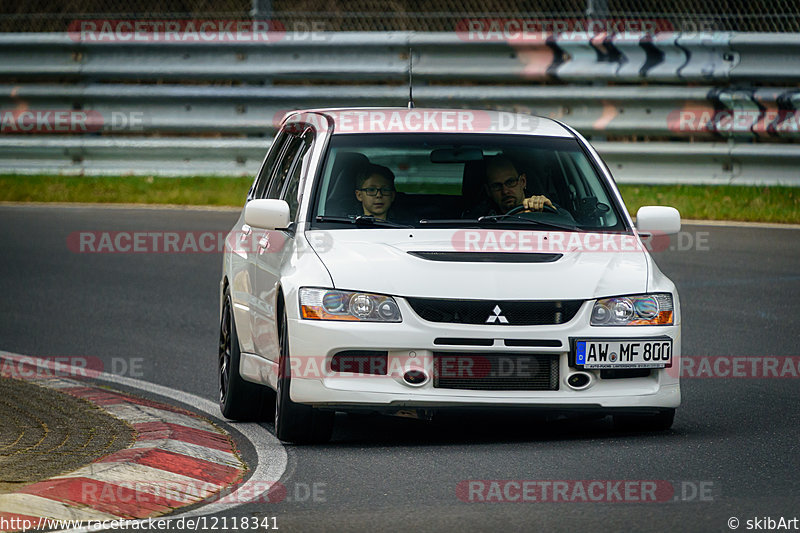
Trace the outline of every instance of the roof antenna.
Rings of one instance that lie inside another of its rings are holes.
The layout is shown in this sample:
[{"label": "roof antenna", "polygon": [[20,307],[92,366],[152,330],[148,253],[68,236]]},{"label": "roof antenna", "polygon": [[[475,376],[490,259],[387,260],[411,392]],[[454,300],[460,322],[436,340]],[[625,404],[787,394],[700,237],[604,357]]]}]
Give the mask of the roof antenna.
[{"label": "roof antenna", "polygon": [[412,51],[409,46],[408,60],[409,59],[408,67],[409,79],[408,77],[409,89],[409,95],[408,108],[413,110],[414,106],[413,97],[412,72],[412,67],[413,63],[412,58]]}]

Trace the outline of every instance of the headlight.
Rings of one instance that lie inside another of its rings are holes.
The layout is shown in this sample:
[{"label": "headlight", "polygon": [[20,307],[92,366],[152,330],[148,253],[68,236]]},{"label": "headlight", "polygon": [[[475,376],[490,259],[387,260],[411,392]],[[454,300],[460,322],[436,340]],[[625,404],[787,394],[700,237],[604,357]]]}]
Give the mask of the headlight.
[{"label": "headlight", "polygon": [[393,298],[389,296],[358,292],[313,288],[301,288],[299,293],[301,316],[305,319],[383,322],[401,322],[402,318],[398,307]]},{"label": "headlight", "polygon": [[649,294],[600,299],[595,303],[592,311],[590,325],[595,326],[642,325],[673,325],[673,306],[672,295],[667,293],[659,293],[657,294]]}]

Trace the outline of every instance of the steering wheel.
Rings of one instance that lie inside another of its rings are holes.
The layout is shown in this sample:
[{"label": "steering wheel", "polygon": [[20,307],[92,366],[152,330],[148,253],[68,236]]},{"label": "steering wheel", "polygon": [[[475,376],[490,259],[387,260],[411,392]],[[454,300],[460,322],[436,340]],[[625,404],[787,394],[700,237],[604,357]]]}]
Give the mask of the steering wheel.
[{"label": "steering wheel", "polygon": [[[505,215],[514,215],[527,210],[524,205],[520,205],[508,211]],[[554,213],[558,213],[558,210],[553,206],[545,204],[542,209],[550,209]],[[536,211],[531,211],[534,212]]]}]

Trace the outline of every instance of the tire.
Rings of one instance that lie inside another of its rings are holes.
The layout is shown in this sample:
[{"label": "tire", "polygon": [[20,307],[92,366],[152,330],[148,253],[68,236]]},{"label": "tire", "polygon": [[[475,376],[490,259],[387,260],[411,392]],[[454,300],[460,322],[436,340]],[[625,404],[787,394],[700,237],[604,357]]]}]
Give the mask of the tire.
[{"label": "tire", "polygon": [[239,367],[241,356],[240,346],[232,310],[232,303],[229,290],[226,289],[225,298],[221,317],[218,366],[219,406],[224,417],[233,420],[263,420],[268,419],[274,407],[275,399],[275,392],[268,387],[249,382],[243,379],[239,372]]},{"label": "tire", "polygon": [[667,431],[673,424],[676,409],[665,409],[654,415],[613,415],[614,428],[627,431]]},{"label": "tire", "polygon": [[333,428],[335,412],[329,411],[322,411],[309,406],[293,402],[290,397],[291,369],[289,362],[289,342],[287,317],[284,312],[280,328],[280,352],[277,394],[275,406],[275,427],[276,435],[280,440],[298,444],[311,443],[323,443],[330,440]]}]

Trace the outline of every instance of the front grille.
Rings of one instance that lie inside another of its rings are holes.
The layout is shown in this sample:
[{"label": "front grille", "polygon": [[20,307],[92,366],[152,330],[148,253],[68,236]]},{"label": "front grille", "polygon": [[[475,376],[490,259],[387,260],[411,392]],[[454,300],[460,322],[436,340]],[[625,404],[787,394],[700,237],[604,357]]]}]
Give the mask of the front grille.
[{"label": "front grille", "polygon": [[438,337],[432,342],[436,345],[458,345],[465,346],[463,345],[482,346],[492,346],[494,343],[494,339],[476,338],[458,338]]},{"label": "front grille", "polygon": [[561,348],[563,343],[559,340],[545,339],[504,339],[504,345],[511,347],[544,347]]},{"label": "front grille", "polygon": [[507,354],[490,353],[476,354],[458,354],[443,352],[434,352],[434,371],[433,384],[434,388],[470,390],[515,391],[555,391],[559,389],[559,355]]},{"label": "front grille", "polygon": [[424,320],[441,323],[509,325],[548,325],[565,323],[572,319],[580,308],[583,302],[579,300],[553,301],[518,301],[467,300],[416,298],[406,298],[414,311]]}]

